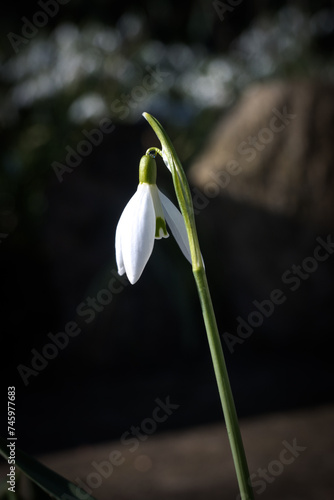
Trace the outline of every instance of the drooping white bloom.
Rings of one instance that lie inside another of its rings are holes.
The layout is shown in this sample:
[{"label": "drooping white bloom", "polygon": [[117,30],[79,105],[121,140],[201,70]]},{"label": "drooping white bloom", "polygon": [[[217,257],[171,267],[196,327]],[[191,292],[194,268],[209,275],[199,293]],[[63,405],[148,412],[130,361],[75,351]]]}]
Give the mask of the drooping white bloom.
[{"label": "drooping white bloom", "polygon": [[141,275],[153,250],[155,239],[165,238],[169,236],[166,227],[166,222],[186,258],[191,262],[190,250],[186,228],[182,215],[172,202],[156,187],[156,169],[155,160],[149,155],[144,155],[140,164],[139,184],[136,192],[128,202],[121,216],[116,229],[116,258],[119,275],[126,274],[131,284],[136,283]]}]

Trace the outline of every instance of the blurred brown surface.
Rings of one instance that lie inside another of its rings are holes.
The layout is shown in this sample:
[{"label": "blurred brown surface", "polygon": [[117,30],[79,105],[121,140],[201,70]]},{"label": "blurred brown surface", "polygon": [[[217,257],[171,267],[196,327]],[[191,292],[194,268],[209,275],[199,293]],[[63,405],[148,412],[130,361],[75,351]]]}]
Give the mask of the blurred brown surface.
[{"label": "blurred brown surface", "polygon": [[[80,479],[86,484],[90,484],[90,493],[99,500],[149,499],[226,499],[235,500],[238,494],[229,445],[225,429],[221,423],[180,431],[147,436],[145,441],[137,442],[138,446],[132,453],[129,438],[127,446],[118,440],[99,445],[79,448],[41,457],[42,462],[74,482]],[[333,431],[334,407],[326,406],[290,413],[274,414],[258,418],[243,420],[241,426],[256,498],[276,500],[332,500],[334,496],[334,435]],[[112,460],[122,463],[111,470],[110,465]]]},{"label": "blurred brown surface", "polygon": [[202,152],[192,166],[189,173],[191,181],[210,197],[213,189],[217,189],[237,200],[250,202],[278,213],[297,217],[304,222],[316,224],[318,228],[327,229],[333,228],[334,214],[333,195],[334,183],[333,167],[334,153],[333,141],[334,123],[334,87],[332,83],[309,80],[273,81],[252,85],[243,93],[238,102],[217,124]]}]

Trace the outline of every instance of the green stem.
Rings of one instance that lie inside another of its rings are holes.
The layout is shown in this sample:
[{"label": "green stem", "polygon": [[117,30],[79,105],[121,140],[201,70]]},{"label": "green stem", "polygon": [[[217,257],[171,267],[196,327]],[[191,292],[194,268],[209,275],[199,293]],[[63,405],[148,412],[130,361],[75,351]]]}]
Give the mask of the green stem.
[{"label": "green stem", "polygon": [[254,500],[253,491],[249,481],[249,472],[240,430],[232,392],[221,343],[206,275],[204,268],[193,271],[199,296],[210,349],[213,364],[222,406],[229,440],[241,496],[241,500]]},{"label": "green stem", "polygon": [[[161,143],[171,171],[176,194],[187,231],[191,253],[193,273],[197,287],[210,349],[228,435],[241,496],[241,500],[254,500],[254,495],[249,480],[249,472],[233,397],[214,311],[207,280],[196,229],[192,200],[188,182],[180,161],[171,141],[161,125],[155,118],[147,113],[142,114],[151,125]],[[157,148],[150,148],[150,150],[161,153]]]}]

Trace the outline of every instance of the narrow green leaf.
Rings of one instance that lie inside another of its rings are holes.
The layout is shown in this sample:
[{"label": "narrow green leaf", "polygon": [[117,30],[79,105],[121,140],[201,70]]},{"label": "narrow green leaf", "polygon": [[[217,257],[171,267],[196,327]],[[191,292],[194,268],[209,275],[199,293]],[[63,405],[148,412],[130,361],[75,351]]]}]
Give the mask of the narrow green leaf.
[{"label": "narrow green leaf", "polygon": [[[15,465],[35,483],[42,489],[55,498],[59,500],[95,500],[94,498],[81,488],[60,475],[53,471],[19,449],[15,447]],[[5,459],[9,459],[9,450],[8,445],[11,442],[0,437],[0,453]]]}]

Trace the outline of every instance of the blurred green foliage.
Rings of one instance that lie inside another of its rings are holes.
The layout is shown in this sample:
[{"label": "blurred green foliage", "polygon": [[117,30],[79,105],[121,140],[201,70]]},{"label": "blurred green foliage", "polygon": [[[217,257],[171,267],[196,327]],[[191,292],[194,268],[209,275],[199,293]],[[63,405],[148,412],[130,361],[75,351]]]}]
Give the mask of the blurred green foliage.
[{"label": "blurred green foliage", "polygon": [[[127,9],[99,4],[90,17],[83,2],[77,24],[67,16],[67,5],[60,5],[58,14],[49,19],[45,27],[32,26],[37,10],[33,8],[27,16],[12,15],[1,44],[0,93],[0,120],[2,145],[0,153],[0,231],[2,244],[13,233],[12,245],[26,245],[30,235],[43,219],[47,208],[46,189],[50,181],[54,182],[53,161],[64,162],[67,146],[75,147],[83,138],[82,131],[96,127],[101,119],[109,119],[118,126],[140,123],[142,111],[147,111],[158,117],[168,130],[183,161],[187,165],[200,149],[218,116],[232,105],[243,90],[253,82],[273,78],[320,78],[332,80],[334,76],[333,61],[334,11],[320,4],[318,9],[303,10],[291,5],[275,10],[261,12],[245,26],[246,7],[241,3],[221,21],[212,4],[191,3],[178,14],[173,3],[165,1],[157,4],[150,2],[140,7],[129,4]],[[79,6],[74,2],[68,8],[72,15]],[[13,39],[13,34],[20,35],[34,33],[29,37]],[[229,44],[220,42],[228,32]],[[230,30],[239,23],[234,37]],[[183,19],[184,37],[180,24]],[[16,231],[19,223],[22,231]],[[156,36],[158,27],[161,37]]]}]

